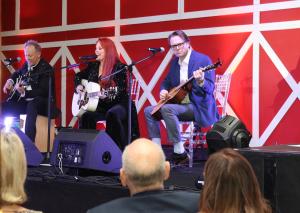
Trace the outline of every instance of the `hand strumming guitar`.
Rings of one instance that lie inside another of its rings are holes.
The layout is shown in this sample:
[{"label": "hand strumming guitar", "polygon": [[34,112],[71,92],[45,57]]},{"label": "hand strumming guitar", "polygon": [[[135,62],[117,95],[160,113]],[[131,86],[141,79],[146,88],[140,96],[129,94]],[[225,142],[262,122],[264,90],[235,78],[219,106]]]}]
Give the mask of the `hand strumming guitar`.
[{"label": "hand strumming guitar", "polygon": [[11,80],[7,80],[3,88],[3,92],[6,94],[13,89],[13,81]]},{"label": "hand strumming guitar", "polygon": [[84,91],[84,86],[80,84],[78,86],[77,84],[76,91],[77,94],[82,94]]},{"label": "hand strumming guitar", "polygon": [[160,99],[163,100],[167,99],[168,97],[168,91],[163,89],[163,90],[160,91]]},{"label": "hand strumming guitar", "polygon": [[20,96],[24,95],[25,91],[25,88],[22,84],[22,82],[17,82],[15,85],[15,89],[22,95]]}]

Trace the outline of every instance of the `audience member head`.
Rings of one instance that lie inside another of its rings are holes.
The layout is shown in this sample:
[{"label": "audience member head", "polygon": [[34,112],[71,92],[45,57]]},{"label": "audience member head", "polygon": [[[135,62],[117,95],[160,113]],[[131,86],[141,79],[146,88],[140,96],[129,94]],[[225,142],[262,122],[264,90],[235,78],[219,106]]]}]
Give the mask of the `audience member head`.
[{"label": "audience member head", "polygon": [[160,190],[164,188],[163,183],[169,176],[170,170],[170,166],[169,162],[165,161],[165,156],[161,147],[154,143],[150,140],[143,138],[141,138],[134,141],[129,145],[125,149],[122,156],[122,167],[120,171],[120,175],[121,181],[123,186],[128,186],[131,195],[135,194],[139,192],[154,190]]},{"label": "audience member head", "polygon": [[239,213],[243,212],[248,213],[264,213],[271,212],[270,208],[268,204],[261,193],[257,179],[249,162],[241,155],[237,151],[227,148],[221,150],[218,152],[211,155],[205,165],[204,172],[204,186],[200,198],[200,213]]},{"label": "audience member head", "polygon": [[0,183],[1,194],[0,201],[0,206],[17,204],[21,204],[25,202],[27,198],[24,189],[24,185],[26,177],[27,171],[27,166],[25,154],[23,144],[17,134],[12,129],[8,130],[4,128],[0,130],[0,172],[1,176]]},{"label": "audience member head", "polygon": [[29,67],[33,66],[37,64],[38,64],[39,60],[40,60],[41,54],[42,49],[38,42],[34,40],[28,40],[24,45],[24,55]]}]

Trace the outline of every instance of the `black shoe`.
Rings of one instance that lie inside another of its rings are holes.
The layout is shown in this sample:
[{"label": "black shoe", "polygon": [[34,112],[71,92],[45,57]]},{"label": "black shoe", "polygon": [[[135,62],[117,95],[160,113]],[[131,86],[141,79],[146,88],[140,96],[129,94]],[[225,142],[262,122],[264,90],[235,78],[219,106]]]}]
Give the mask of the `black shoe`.
[{"label": "black shoe", "polygon": [[189,155],[185,152],[181,154],[173,153],[171,157],[171,160],[173,164],[178,165],[187,163],[189,160]]}]

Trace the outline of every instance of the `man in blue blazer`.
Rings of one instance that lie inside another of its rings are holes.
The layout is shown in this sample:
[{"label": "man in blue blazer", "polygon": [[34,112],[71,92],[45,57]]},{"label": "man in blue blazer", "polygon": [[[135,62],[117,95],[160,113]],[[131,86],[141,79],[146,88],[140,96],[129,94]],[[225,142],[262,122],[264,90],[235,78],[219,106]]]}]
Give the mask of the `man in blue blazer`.
[{"label": "man in blue blazer", "polygon": [[165,120],[167,131],[169,141],[173,142],[174,146],[174,151],[172,157],[173,163],[176,164],[184,163],[188,160],[188,156],[184,148],[184,143],[181,139],[180,132],[179,121],[194,121],[201,127],[206,127],[211,125],[217,121],[219,117],[213,93],[214,89],[215,73],[214,69],[203,73],[202,68],[208,65],[212,64],[211,59],[207,56],[192,49],[189,38],[182,30],[177,30],[169,35],[168,40],[171,49],[175,57],[173,58],[168,75],[162,83],[160,93],[160,99],[166,99],[170,90],[191,77],[194,76],[194,80],[190,83],[192,84],[189,92],[179,104],[168,103],[162,106],[160,110],[161,117],[158,118],[151,115],[154,106],[149,106],[145,108],[145,117],[146,117],[148,133],[154,143],[161,144],[159,124],[159,119],[161,119]]}]

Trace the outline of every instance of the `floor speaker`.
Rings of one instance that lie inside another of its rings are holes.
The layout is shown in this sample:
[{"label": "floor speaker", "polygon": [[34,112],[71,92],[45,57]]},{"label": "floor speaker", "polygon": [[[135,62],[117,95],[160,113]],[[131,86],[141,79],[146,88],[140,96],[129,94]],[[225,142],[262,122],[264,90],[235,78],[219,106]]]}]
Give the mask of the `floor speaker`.
[{"label": "floor speaker", "polygon": [[238,149],[241,154],[244,155],[251,164],[254,170],[265,198],[271,203],[274,212],[300,212],[299,199],[300,201],[300,172],[299,168],[300,160],[300,149],[299,145],[279,145],[275,146],[268,146]]},{"label": "floor speaker", "polygon": [[25,151],[27,163],[27,165],[32,166],[39,166],[43,160],[43,156],[35,145],[28,136],[24,133],[18,128],[14,128],[14,129],[16,133],[20,138],[23,143]]},{"label": "floor speaker", "polygon": [[121,166],[121,158],[122,152],[116,144],[106,132],[102,131],[93,130],[73,129],[61,129],[54,141],[53,150],[51,157],[51,164],[57,166],[79,168],[89,169],[108,172],[115,173],[119,173]]},{"label": "floor speaker", "polygon": [[229,147],[232,148],[240,148],[249,147],[249,143],[251,138],[251,134],[250,133],[246,128],[244,124],[238,119],[232,116],[228,115],[227,115],[213,125],[212,129],[207,132],[206,139],[208,145],[208,149],[209,153],[210,154],[219,150],[223,148]]}]

